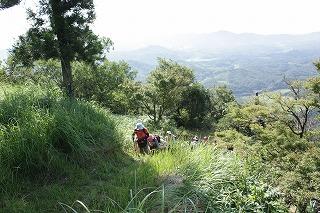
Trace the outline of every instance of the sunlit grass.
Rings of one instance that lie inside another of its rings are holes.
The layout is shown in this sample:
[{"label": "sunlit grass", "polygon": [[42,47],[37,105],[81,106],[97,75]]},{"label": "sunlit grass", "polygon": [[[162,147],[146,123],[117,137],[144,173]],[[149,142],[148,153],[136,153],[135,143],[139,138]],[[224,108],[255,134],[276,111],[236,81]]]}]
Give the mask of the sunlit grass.
[{"label": "sunlit grass", "polygon": [[[39,86],[20,88],[13,87],[4,93],[1,99],[0,120],[1,124],[0,159],[1,176],[0,209],[6,212],[86,212],[96,210],[104,212],[241,212],[271,212],[275,210],[280,213],[284,207],[278,192],[264,182],[260,177],[259,162],[241,159],[237,154],[219,149],[212,145],[201,145],[191,148],[187,142],[181,141],[171,144],[170,149],[156,152],[152,155],[139,155],[134,152],[131,137],[132,129],[138,118],[123,116],[111,116],[107,111],[92,103],[76,102],[65,100],[59,94],[43,91]],[[53,144],[60,141],[59,146]]]}]

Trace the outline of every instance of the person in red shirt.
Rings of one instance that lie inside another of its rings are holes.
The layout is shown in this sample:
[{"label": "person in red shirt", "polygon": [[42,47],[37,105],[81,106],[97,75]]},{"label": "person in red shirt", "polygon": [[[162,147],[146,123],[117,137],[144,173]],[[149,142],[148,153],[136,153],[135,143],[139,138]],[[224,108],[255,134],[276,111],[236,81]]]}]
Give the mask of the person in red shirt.
[{"label": "person in red shirt", "polygon": [[[147,127],[146,129],[142,123],[137,123],[133,133],[132,136],[133,141],[135,142],[135,146],[138,145],[141,154],[147,153],[148,154],[150,150],[150,149],[148,145],[147,138],[149,137],[149,133]],[[136,141],[135,139],[136,137]]]}]

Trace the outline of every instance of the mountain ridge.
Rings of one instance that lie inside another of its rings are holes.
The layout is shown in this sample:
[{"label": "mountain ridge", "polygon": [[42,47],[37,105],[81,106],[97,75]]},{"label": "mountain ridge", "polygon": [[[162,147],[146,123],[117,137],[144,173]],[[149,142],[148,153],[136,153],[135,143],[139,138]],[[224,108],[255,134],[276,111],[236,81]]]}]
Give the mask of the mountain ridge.
[{"label": "mountain ridge", "polygon": [[283,76],[294,79],[304,79],[317,74],[312,63],[320,57],[320,32],[316,32],[307,34],[289,35],[285,34],[273,35],[262,35],[250,33],[244,33],[238,34],[225,31],[214,33],[193,35],[177,41],[172,40],[171,42],[176,42],[176,47],[186,47],[189,43],[189,48],[171,48],[157,44],[130,51],[124,51],[114,52],[109,55],[110,60],[126,60],[133,68],[138,70],[138,80],[145,81],[148,74],[156,66],[158,57],[171,59],[188,66],[194,69],[197,80],[209,87],[224,84],[228,84],[238,97],[252,94],[258,90],[276,90],[285,88],[285,84],[281,83]]}]

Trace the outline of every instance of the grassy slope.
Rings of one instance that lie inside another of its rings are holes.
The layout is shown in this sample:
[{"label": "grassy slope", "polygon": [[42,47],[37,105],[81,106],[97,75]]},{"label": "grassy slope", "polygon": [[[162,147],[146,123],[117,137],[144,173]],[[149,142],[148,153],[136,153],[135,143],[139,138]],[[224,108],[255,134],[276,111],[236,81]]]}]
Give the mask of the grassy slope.
[{"label": "grassy slope", "polygon": [[[36,176],[32,178],[16,179],[13,172],[11,179],[9,178],[0,192],[0,212],[61,212],[65,209],[71,213],[70,206],[79,212],[84,212],[85,208],[74,201],[79,200],[90,209],[98,209],[107,212],[133,212],[146,211],[150,212],[187,211],[227,212],[244,211],[269,211],[282,209],[282,204],[277,192],[264,183],[260,173],[259,163],[248,160],[241,160],[235,153],[227,153],[216,149],[212,146],[202,146],[192,149],[184,142],[179,142],[168,151],[158,153],[152,156],[137,156],[132,150],[130,136],[135,119],[123,116],[113,116],[122,137],[121,142],[121,148],[111,153],[96,155],[98,162],[84,166],[74,163],[70,164],[67,160],[62,168],[66,171],[54,176]],[[116,141],[104,141],[105,146]],[[17,88],[10,88],[11,92]]]}]

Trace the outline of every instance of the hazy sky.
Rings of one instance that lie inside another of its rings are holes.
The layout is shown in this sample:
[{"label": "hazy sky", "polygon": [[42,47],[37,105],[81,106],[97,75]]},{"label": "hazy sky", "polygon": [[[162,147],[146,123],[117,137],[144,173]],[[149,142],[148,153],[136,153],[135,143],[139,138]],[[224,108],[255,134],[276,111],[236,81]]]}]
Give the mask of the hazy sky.
[{"label": "hazy sky", "polygon": [[[159,44],[168,38],[176,35],[190,33],[205,33],[223,30],[230,31],[238,33],[247,32],[263,34],[278,34],[282,33],[291,34],[299,34],[320,31],[320,0],[94,0],[96,7],[97,19],[93,27],[97,34],[109,37],[115,42],[116,49],[122,49],[135,48],[150,44]],[[25,10],[31,2],[37,2],[37,0],[26,0],[23,4],[7,10],[0,11],[0,24],[1,28],[0,37],[0,49],[4,49],[9,48],[17,36],[25,32],[28,27],[25,17]]]}]

